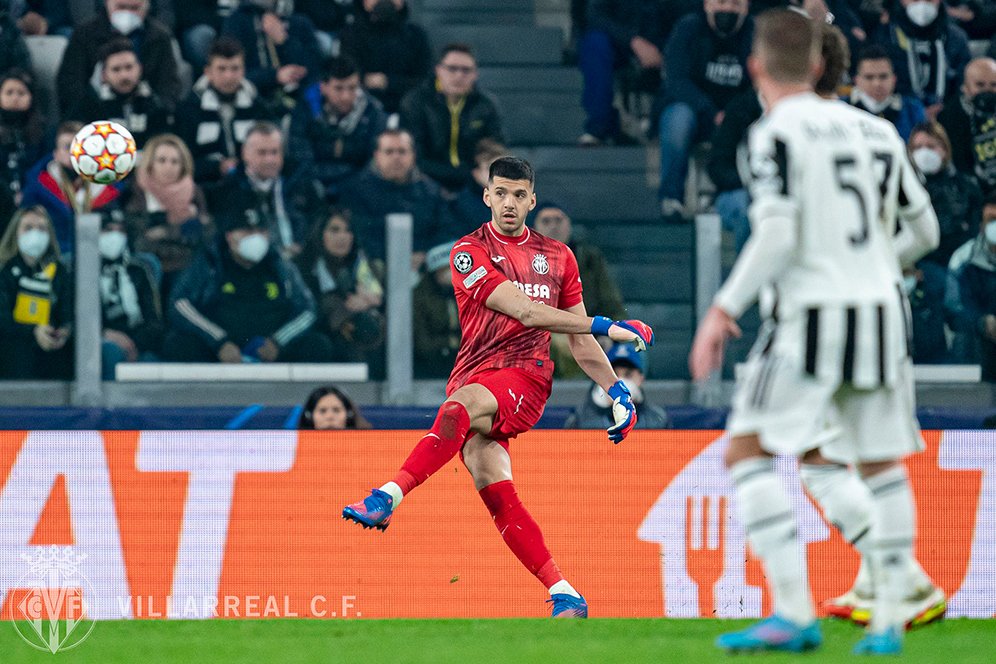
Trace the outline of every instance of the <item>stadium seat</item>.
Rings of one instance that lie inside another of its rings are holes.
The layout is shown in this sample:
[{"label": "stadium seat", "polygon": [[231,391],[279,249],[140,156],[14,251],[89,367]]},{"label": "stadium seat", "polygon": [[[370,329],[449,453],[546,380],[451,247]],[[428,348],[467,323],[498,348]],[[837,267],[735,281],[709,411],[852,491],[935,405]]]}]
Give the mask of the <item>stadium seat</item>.
[{"label": "stadium seat", "polygon": [[467,43],[473,47],[479,65],[558,65],[562,62],[563,32],[557,27],[514,26],[500,23],[496,25],[448,25],[428,26],[431,42],[436,53],[448,43],[456,42]]},{"label": "stadium seat", "polygon": [[65,50],[68,44],[68,39],[62,36],[54,35],[26,36],[25,41],[31,57],[32,69],[35,75],[42,108],[48,117],[58,117],[57,106],[56,77]]},{"label": "stadium seat", "polygon": [[413,19],[427,27],[444,24],[517,25],[532,25],[534,21],[534,0],[414,0],[410,2]]}]

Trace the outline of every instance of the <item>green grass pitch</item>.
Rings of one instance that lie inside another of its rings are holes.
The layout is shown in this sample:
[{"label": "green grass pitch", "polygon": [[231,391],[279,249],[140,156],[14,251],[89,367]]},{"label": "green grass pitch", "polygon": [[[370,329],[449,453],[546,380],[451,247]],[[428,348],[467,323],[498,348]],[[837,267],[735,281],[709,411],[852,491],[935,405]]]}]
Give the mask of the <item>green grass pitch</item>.
[{"label": "green grass pitch", "polygon": [[[11,623],[0,624],[0,659],[4,663],[37,662],[91,662],[99,664],[173,662],[220,664],[226,662],[418,663],[533,662],[635,663],[656,662],[687,664],[730,661],[731,657],[716,650],[712,642],[719,633],[743,627],[748,621],[660,619],[593,619],[586,621],[519,619],[495,620],[329,620],[273,619],[267,620],[151,621],[114,621],[97,623],[89,637],[73,650],[52,654],[31,650],[20,638]],[[996,639],[996,620],[948,620],[908,634],[902,662],[993,662]],[[775,662],[838,662],[853,658],[849,651],[861,634],[859,629],[846,623],[824,620],[824,647],[811,654],[768,654],[736,657]]]}]

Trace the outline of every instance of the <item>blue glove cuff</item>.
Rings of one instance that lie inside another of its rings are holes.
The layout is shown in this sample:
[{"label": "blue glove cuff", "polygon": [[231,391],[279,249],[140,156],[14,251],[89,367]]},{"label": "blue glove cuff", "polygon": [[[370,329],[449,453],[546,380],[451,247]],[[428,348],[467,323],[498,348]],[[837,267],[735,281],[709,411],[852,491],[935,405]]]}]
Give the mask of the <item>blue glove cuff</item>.
[{"label": "blue glove cuff", "polygon": [[611,386],[607,392],[608,396],[614,400],[618,398],[627,397],[631,397],[631,393],[630,391],[623,381],[619,380]]},{"label": "blue glove cuff", "polygon": [[595,316],[592,321],[591,330],[591,335],[600,335],[604,336],[608,335],[609,328],[614,324],[614,321],[610,318],[602,316]]}]

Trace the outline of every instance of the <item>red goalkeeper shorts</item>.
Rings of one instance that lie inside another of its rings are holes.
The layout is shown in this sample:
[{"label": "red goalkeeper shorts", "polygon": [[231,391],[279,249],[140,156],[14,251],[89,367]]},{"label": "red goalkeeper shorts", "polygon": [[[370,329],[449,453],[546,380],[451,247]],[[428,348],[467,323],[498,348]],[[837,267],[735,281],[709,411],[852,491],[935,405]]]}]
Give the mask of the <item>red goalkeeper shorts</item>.
[{"label": "red goalkeeper shorts", "polygon": [[491,392],[497,400],[498,408],[489,437],[500,443],[503,447],[508,448],[508,440],[530,430],[540,418],[551,392],[552,382],[522,369],[512,367],[488,369],[471,376],[465,384],[480,384]]}]

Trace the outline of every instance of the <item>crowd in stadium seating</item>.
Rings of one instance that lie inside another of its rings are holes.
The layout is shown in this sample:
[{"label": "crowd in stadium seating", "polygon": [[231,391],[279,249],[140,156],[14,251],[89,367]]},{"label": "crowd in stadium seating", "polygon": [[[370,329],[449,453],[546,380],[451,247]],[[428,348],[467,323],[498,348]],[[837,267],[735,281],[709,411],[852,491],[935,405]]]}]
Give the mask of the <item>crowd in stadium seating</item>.
[{"label": "crowd in stadium seating", "polygon": [[[71,374],[74,216],[99,211],[104,219],[100,236],[105,378],[112,378],[116,362],[150,359],[238,362],[355,360],[368,362],[375,378],[384,372],[385,215],[408,212],[414,219],[415,356],[417,376],[445,376],[460,339],[445,272],[447,247],[488,218],[480,194],[491,160],[507,153],[507,129],[493,97],[477,86],[478,68],[472,45],[452,44],[433,54],[426,30],[411,19],[406,0],[99,0],[0,0],[0,230],[0,324],[10,341],[0,352],[0,378],[63,377]],[[853,51],[851,72],[841,84],[842,99],[895,122],[928,186],[942,225],[942,246],[908,274],[918,362],[981,361],[987,377],[996,378],[996,222],[996,204],[996,138],[996,61],[985,55],[972,59],[969,48],[996,35],[996,8],[977,0],[791,0],[816,16],[831,15]],[[657,98],[647,123],[660,145],[662,222],[687,221],[684,180],[691,155],[700,143],[711,147],[708,172],[716,191],[712,203],[740,248],[750,235],[742,158],[747,127],[763,112],[746,70],[754,14],[785,0],[574,0],[576,58],[584,79],[582,145],[644,143],[648,136],[628,133],[615,106],[619,84]],[[117,185],[86,184],[69,166],[69,145],[81,122],[115,118],[131,129],[143,154],[135,174]],[[536,210],[537,228],[570,244],[579,258],[589,310],[621,317],[622,301],[599,251],[572,236],[568,200]],[[69,40],[56,71],[34,70],[26,40],[50,35]],[[571,362],[558,362],[558,375],[572,375]],[[55,79],[54,92],[37,83]]]}]

